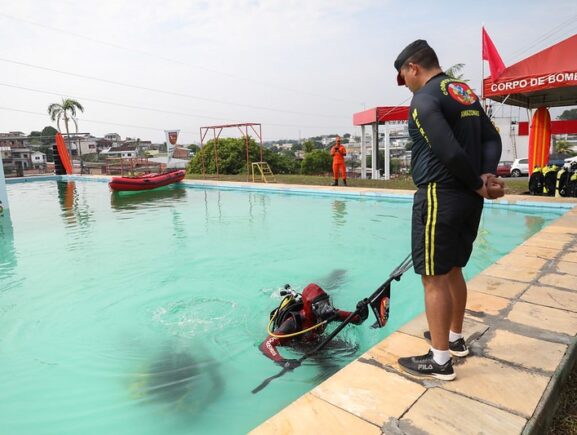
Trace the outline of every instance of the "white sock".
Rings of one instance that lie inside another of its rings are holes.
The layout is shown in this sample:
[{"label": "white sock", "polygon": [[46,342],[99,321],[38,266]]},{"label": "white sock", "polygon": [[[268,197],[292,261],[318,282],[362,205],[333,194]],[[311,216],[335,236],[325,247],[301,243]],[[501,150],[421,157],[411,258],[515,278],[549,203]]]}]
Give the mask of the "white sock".
[{"label": "white sock", "polygon": [[450,331],[449,334],[449,340],[450,342],[454,342],[459,339],[463,338],[463,334],[461,333],[456,333],[452,331]]},{"label": "white sock", "polygon": [[450,354],[448,350],[438,350],[431,347],[432,348],[430,348],[433,354],[433,358],[436,363],[440,365],[443,365],[448,362],[451,358]]}]

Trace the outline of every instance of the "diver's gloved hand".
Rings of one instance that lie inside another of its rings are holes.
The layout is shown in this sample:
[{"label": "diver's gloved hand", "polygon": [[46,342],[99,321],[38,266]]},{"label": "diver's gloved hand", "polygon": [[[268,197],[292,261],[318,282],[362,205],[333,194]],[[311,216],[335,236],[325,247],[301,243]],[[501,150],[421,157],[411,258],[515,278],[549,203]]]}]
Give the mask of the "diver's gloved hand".
[{"label": "diver's gloved hand", "polygon": [[359,302],[358,302],[356,307],[358,311],[358,314],[361,319],[361,322],[363,322],[367,319],[369,314],[368,307],[368,301],[364,300]]},{"label": "diver's gloved hand", "polygon": [[291,370],[292,370],[300,366],[302,364],[296,359],[283,359],[283,360],[276,362],[284,368]]}]

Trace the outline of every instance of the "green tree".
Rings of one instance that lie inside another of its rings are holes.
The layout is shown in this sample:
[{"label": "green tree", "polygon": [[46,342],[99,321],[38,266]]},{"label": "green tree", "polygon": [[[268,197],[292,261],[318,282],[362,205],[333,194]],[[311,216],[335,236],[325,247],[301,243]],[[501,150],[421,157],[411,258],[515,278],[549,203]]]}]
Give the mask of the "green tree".
[{"label": "green tree", "polygon": [[571,156],[575,154],[572,148],[572,146],[568,141],[562,140],[557,140],[554,145],[555,152],[558,154],[567,155]]},{"label": "green tree", "polygon": [[[247,168],[246,155],[246,146],[244,138],[225,138],[219,139],[217,147],[219,174],[237,174],[246,173]],[[205,172],[209,174],[216,174],[215,144],[214,140],[210,140],[204,146],[191,160],[187,169],[187,173],[202,173],[203,167],[203,157]],[[281,153],[275,153],[268,149],[263,149],[263,160],[267,162],[273,172],[281,174],[298,172],[298,164],[293,158]],[[251,137],[249,140],[249,162],[256,162],[261,161],[260,151],[260,147]]]},{"label": "green tree", "polygon": [[[69,122],[72,121],[75,126],[76,133],[78,133],[78,125],[76,117],[77,111],[84,112],[84,108],[78,101],[71,99],[62,99],[62,103],[53,103],[49,105],[48,112],[53,122],[56,120],[58,131],[61,131],[60,122],[63,119],[68,140],[68,150],[71,155],[71,148],[69,126]],[[79,157],[81,153],[79,147]]]},{"label": "green tree", "polygon": [[42,144],[41,138],[42,134],[40,131],[31,131],[31,132],[28,137],[31,144],[33,144],[37,145]]},{"label": "green tree", "polygon": [[564,110],[560,116],[558,116],[558,119],[561,120],[573,120],[577,119],[577,108],[573,109]]},{"label": "green tree", "polygon": [[361,166],[361,160],[355,155],[351,155],[351,158],[347,160],[346,161],[346,165],[350,170],[350,171],[354,173],[356,169],[357,168]]},{"label": "green tree", "polygon": [[313,151],[315,148],[315,142],[312,140],[308,140],[304,142],[303,147],[305,153],[309,153]]},{"label": "green tree", "polygon": [[42,140],[43,144],[47,146],[53,144],[55,141],[55,136],[58,131],[54,127],[50,126],[45,126],[41,132]]},{"label": "green tree", "polygon": [[301,173],[311,175],[323,175],[326,173],[331,171],[332,163],[332,158],[327,150],[313,150],[310,152],[306,153],[303,160],[301,164]]},{"label": "green tree", "polygon": [[200,149],[201,148],[197,145],[195,144],[191,144],[186,147],[193,153],[196,154]]}]

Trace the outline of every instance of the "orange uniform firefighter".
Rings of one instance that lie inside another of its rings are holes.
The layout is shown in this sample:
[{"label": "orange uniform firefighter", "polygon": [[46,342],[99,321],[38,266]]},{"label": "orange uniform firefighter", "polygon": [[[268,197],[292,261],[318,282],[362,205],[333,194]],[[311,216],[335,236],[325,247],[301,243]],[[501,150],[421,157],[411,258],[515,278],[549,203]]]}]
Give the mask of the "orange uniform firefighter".
[{"label": "orange uniform firefighter", "polygon": [[338,186],[339,172],[343,180],[343,184],[346,186],[347,185],[346,178],[346,169],[344,157],[346,156],[346,151],[345,147],[341,145],[340,138],[341,137],[337,136],[335,145],[331,148],[330,153],[333,158],[333,171],[334,179],[333,186]]}]

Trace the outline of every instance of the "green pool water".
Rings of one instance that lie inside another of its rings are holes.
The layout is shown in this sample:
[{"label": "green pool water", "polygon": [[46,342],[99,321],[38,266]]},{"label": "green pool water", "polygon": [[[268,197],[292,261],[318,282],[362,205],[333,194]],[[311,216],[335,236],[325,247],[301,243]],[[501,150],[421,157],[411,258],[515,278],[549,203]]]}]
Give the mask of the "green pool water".
[{"label": "green pool water", "polygon": [[[106,183],[89,181],[57,182],[52,180],[8,185],[10,209],[0,220],[0,434],[242,434],[250,430],[339,369],[423,310],[422,289],[418,277],[410,270],[393,289],[391,317],[386,329],[370,330],[372,319],[359,327],[349,326],[322,356],[275,381],[255,396],[250,390],[280,369],[259,352],[257,346],[265,337],[269,312],[280,302],[279,290],[286,282],[299,290],[312,281],[328,288],[336,307],[353,309],[357,301],[371,293],[410,251],[410,199],[351,198],[179,187],[173,186],[146,193],[111,194]],[[498,207],[485,209],[474,255],[465,273],[472,277],[563,213],[561,209]],[[296,350],[280,349],[286,357],[298,357]]]}]

